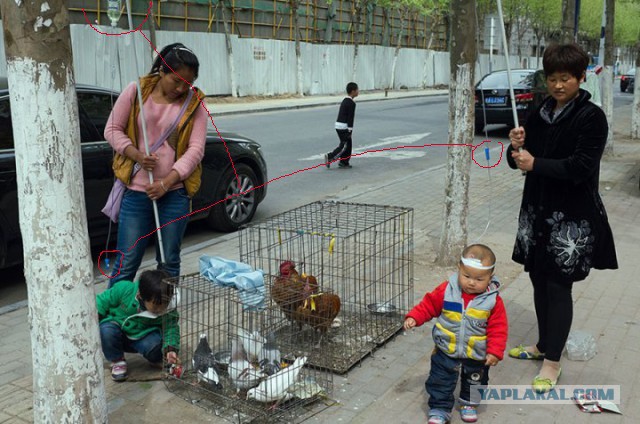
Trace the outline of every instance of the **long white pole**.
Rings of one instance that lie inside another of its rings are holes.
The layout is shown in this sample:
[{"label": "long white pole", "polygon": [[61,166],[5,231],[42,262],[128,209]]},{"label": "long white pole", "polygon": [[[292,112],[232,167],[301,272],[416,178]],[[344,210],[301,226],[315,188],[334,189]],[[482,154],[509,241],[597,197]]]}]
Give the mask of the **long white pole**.
[{"label": "long white pole", "polygon": [[[149,155],[149,145],[144,112],[141,88],[139,78],[136,78],[137,95],[140,109],[140,115],[142,126],[143,137],[146,155]],[[161,261],[161,263],[165,263],[165,260],[160,222],[159,217],[157,202],[152,200],[154,215],[157,231],[157,236]],[[131,7],[131,0],[126,1],[129,30],[133,31],[133,27]],[[136,67],[136,75],[141,76],[138,62],[138,58],[135,39],[132,43],[133,45],[134,56]],[[150,184],[154,183],[152,171],[148,171]]]},{"label": "long white pole", "polygon": [[514,126],[519,128],[519,123],[515,103],[515,96],[514,92],[511,72],[510,59],[507,40],[505,27],[504,22],[503,12],[501,0],[497,0],[497,6],[500,22],[502,37],[505,59],[506,59],[507,75],[508,79],[509,91],[511,102],[512,111],[514,120]]}]

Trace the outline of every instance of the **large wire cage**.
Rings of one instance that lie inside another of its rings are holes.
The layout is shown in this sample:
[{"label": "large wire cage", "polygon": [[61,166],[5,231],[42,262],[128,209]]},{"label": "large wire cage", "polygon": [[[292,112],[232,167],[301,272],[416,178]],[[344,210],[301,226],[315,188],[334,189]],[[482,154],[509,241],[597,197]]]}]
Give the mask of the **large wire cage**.
[{"label": "large wire cage", "polygon": [[[325,201],[308,204],[247,226],[240,231],[240,256],[242,261],[264,271],[272,308],[281,310],[283,325],[276,335],[291,342],[291,351],[309,350],[308,364],[340,374],[345,373],[374,350],[392,337],[402,328],[403,319],[413,300],[413,208]],[[288,260],[295,266],[295,275],[303,282],[289,291],[295,294],[311,275],[317,280],[317,289],[307,287],[301,307],[299,295],[289,293],[289,300],[281,301],[282,270]],[[339,296],[339,313],[324,313],[312,301],[327,303],[325,293]],[[314,312],[332,321],[326,330],[307,318]],[[302,317],[292,316],[291,308],[307,313]]]},{"label": "large wire cage", "polygon": [[283,324],[280,312],[268,307],[268,300],[265,296],[264,308],[248,308],[236,289],[220,286],[197,273],[166,280],[179,292],[179,302],[177,308],[179,316],[181,366],[179,371],[165,363],[167,371],[164,380],[168,390],[180,397],[213,413],[231,422],[241,423],[300,422],[316,414],[332,403],[329,396],[333,389],[333,375],[326,371],[304,365],[309,355],[305,350],[294,351],[274,338],[274,334]]}]

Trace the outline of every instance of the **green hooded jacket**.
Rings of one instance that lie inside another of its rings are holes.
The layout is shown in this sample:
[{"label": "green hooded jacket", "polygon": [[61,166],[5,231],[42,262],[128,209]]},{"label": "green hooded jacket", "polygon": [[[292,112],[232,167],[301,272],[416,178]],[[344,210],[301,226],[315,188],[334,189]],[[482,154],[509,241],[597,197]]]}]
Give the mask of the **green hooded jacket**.
[{"label": "green hooded jacket", "polygon": [[180,331],[178,323],[179,317],[173,301],[164,313],[153,318],[137,315],[145,311],[141,302],[137,298],[139,283],[123,280],[96,296],[97,307],[100,323],[113,322],[117,324],[128,338],[134,340],[140,339],[155,330],[159,330],[163,335],[163,351],[179,351]]}]

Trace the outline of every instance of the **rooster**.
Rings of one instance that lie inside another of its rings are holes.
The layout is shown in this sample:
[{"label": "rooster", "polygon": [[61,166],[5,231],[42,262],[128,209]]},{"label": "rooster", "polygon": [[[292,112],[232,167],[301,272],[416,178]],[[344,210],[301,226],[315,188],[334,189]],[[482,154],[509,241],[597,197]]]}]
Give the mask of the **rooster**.
[{"label": "rooster", "polygon": [[340,311],[341,305],[341,301],[338,295],[331,293],[319,293],[312,288],[308,279],[303,288],[304,300],[296,309],[295,313],[292,314],[292,318],[300,324],[305,324],[309,325],[315,330],[320,332],[320,339],[316,347],[319,348],[325,335]]},{"label": "rooster", "polygon": [[301,276],[297,271],[295,264],[291,261],[285,261],[280,264],[279,271],[279,275],[275,280],[271,292],[271,297],[279,306],[289,321],[296,322],[294,316],[298,308],[304,304],[305,300],[311,295],[318,292],[318,285],[317,280],[314,276],[302,274]]}]

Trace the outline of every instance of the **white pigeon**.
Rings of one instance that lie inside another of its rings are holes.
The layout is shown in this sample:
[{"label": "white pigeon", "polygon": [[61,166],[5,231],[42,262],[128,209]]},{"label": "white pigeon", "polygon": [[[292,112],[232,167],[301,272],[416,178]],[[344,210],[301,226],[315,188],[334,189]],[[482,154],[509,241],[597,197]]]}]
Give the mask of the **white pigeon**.
[{"label": "white pigeon", "polygon": [[296,382],[299,374],[302,368],[307,361],[307,357],[298,357],[293,364],[281,370],[265,379],[256,387],[247,391],[247,400],[252,399],[262,402],[286,401],[294,396],[288,391]]},{"label": "white pigeon", "polygon": [[238,391],[242,389],[249,389],[258,385],[262,379],[266,377],[266,375],[252,365],[247,359],[247,354],[242,344],[235,340],[232,340],[232,346],[231,357],[228,368],[228,372],[229,376],[237,390]]},{"label": "white pigeon", "polygon": [[249,362],[256,363],[260,361],[262,349],[266,340],[257,330],[251,333],[244,329],[239,327],[238,330],[238,336],[247,354],[247,358]]}]

